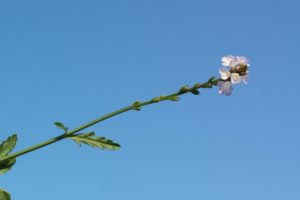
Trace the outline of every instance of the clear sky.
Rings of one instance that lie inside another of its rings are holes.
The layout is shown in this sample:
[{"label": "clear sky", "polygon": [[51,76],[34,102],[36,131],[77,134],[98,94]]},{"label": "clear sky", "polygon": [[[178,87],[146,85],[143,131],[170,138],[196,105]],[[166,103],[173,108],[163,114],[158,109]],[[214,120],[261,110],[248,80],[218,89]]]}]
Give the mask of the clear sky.
[{"label": "clear sky", "polygon": [[184,95],[179,102],[166,102],[146,107],[139,112],[133,110],[88,129],[121,143],[122,147],[119,151],[102,151],[85,146],[80,148],[74,142],[66,140],[19,158],[12,171],[0,177],[0,187],[9,191],[15,200],[86,200],[180,200],[184,199],[195,200],[203,199],[208,200],[295,200],[300,199],[300,113],[299,60],[300,52],[300,1],[296,0],[185,0],[155,0],[149,1],[139,0],[115,1],[78,0],[24,1],[0,1],[0,88],[1,92],[0,141],[16,132],[20,135],[16,151],[58,135],[62,133],[52,124],[56,121],[63,121],[70,129],[109,112],[130,104],[136,100],[148,100],[152,97],[177,91],[182,85],[205,81],[210,77],[218,74],[221,57],[228,54],[243,55],[251,60],[249,85],[238,85],[230,97],[220,96],[215,88],[201,91],[201,96]]}]

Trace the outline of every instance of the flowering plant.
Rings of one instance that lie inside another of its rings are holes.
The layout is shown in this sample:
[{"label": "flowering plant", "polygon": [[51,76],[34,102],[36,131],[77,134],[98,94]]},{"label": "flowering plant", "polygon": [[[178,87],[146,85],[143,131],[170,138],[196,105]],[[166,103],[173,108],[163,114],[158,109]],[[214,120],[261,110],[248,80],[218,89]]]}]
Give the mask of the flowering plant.
[{"label": "flowering plant", "polygon": [[[214,86],[219,86],[219,93],[228,96],[232,94],[233,89],[232,85],[242,82],[246,83],[248,76],[249,60],[242,56],[236,56],[228,55],[221,59],[223,67],[219,70],[220,78],[212,77],[203,83],[197,83],[190,87],[186,85],[180,88],[177,92],[167,95],[163,95],[155,97],[147,101],[142,102],[140,101],[136,101],[128,106],[105,115],[73,129],[69,130],[67,126],[60,122],[53,123],[64,132],[61,135],[14,153],[10,152],[15,148],[17,141],[17,134],[13,134],[0,144],[0,176],[10,170],[16,162],[16,158],[64,139],[70,139],[74,141],[79,145],[83,144],[102,149],[117,150],[121,147],[119,144],[109,139],[102,137],[96,136],[95,132],[82,133],[83,130],[105,120],[125,112],[132,110],[139,111],[144,106],[165,101],[178,101],[180,96],[184,94],[189,93],[196,95],[200,94],[200,89],[205,88],[211,88]],[[11,200],[10,194],[6,191],[0,188],[0,200]]]}]

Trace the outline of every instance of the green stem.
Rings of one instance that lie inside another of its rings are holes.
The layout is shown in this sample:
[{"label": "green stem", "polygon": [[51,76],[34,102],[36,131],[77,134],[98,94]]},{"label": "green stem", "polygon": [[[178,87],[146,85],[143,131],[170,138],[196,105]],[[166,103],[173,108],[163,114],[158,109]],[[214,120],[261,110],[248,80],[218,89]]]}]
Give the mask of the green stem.
[{"label": "green stem", "polygon": [[4,163],[10,159],[15,158],[19,156],[23,155],[38,149],[44,147],[61,140],[67,137],[66,136],[64,133],[63,135],[61,135],[51,139],[38,144],[25,149],[14,153],[0,159],[0,164],[3,163]]},{"label": "green stem", "polygon": [[66,138],[73,136],[76,133],[87,128],[112,117],[128,111],[131,110],[140,110],[141,107],[155,103],[161,102],[162,101],[169,100],[176,101],[178,96],[188,93],[192,93],[196,95],[199,94],[197,90],[201,88],[210,88],[214,85],[217,85],[219,79],[211,78],[206,82],[202,84],[198,83],[196,84],[191,88],[190,88],[186,86],[182,87],[178,92],[165,96],[160,96],[144,102],[138,102],[138,101],[131,105],[115,111],[96,119],[89,122],[85,124],[56,137],[25,149],[11,154],[7,156],[0,159],[0,163],[4,163],[10,159],[15,158],[33,151],[38,149],[49,145],[59,141]]}]

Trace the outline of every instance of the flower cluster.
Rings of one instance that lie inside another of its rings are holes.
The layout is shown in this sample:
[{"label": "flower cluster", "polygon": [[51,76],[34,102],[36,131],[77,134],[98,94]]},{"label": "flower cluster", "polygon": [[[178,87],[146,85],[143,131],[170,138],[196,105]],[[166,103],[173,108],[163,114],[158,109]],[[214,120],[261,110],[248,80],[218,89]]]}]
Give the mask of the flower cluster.
[{"label": "flower cluster", "polygon": [[219,71],[221,78],[217,85],[219,88],[219,94],[223,94],[227,96],[231,96],[233,89],[232,84],[237,84],[241,82],[247,83],[248,76],[249,60],[245,57],[241,56],[237,56],[227,55],[229,56],[222,57],[221,61],[223,66]]}]

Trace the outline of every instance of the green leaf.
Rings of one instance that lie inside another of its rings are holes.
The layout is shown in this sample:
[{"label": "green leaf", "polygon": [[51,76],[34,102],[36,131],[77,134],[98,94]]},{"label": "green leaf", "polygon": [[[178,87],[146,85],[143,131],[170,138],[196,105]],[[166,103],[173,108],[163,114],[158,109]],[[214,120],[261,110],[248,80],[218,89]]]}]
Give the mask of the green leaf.
[{"label": "green leaf", "polygon": [[201,87],[206,88],[212,88],[212,84],[208,82],[206,83]]},{"label": "green leaf", "polygon": [[213,76],[206,82],[212,83],[214,79],[215,80],[216,79],[215,76]]},{"label": "green leaf", "polygon": [[17,135],[15,134],[11,136],[6,139],[6,141],[3,141],[0,146],[0,158],[3,157],[7,156],[14,148],[16,145],[17,139]]},{"label": "green leaf", "polygon": [[0,189],[0,200],[11,200],[10,194],[6,191],[2,189]]},{"label": "green leaf", "polygon": [[120,147],[120,145],[116,143],[111,140],[104,138],[106,137],[101,137],[95,136],[95,133],[93,132],[89,132],[91,133],[79,134],[75,135],[71,137],[69,137],[73,140],[80,146],[83,144],[85,144],[95,148],[105,149],[112,150],[118,150]]},{"label": "green leaf", "polygon": [[213,76],[214,77],[212,77],[207,81],[213,85],[217,85],[217,83],[218,83],[220,79]]},{"label": "green leaf", "polygon": [[161,95],[161,96],[156,97],[151,100],[152,102],[157,103],[163,100],[165,99],[163,98],[167,97],[165,95]]},{"label": "green leaf", "polygon": [[0,175],[4,174],[9,171],[10,171],[12,167],[16,162],[16,158],[11,158],[13,159],[10,159],[7,161],[3,163],[0,163]]},{"label": "green leaf", "polygon": [[58,122],[53,123],[59,128],[65,131],[66,133],[68,129],[64,124],[62,124],[64,123]]},{"label": "green leaf", "polygon": [[180,88],[179,93],[180,94],[184,94],[188,92],[189,92],[190,88],[189,89],[188,85],[184,85],[184,86]]},{"label": "green leaf", "polygon": [[[7,140],[2,142],[0,146],[0,158],[4,158],[5,157],[13,150],[16,145],[17,139],[17,135],[15,134],[7,138]],[[9,171],[15,163],[16,162],[16,158],[13,158],[1,163],[0,164],[0,175],[1,175]]]},{"label": "green leaf", "polygon": [[167,99],[171,101],[178,101],[179,100],[179,96],[175,95],[171,96],[170,95]]},{"label": "green leaf", "polygon": [[191,89],[191,91],[190,92],[195,95],[199,95],[201,93],[196,89]]},{"label": "green leaf", "polygon": [[134,109],[138,111],[141,110],[141,102],[140,101],[136,101],[131,105],[135,108]]}]

